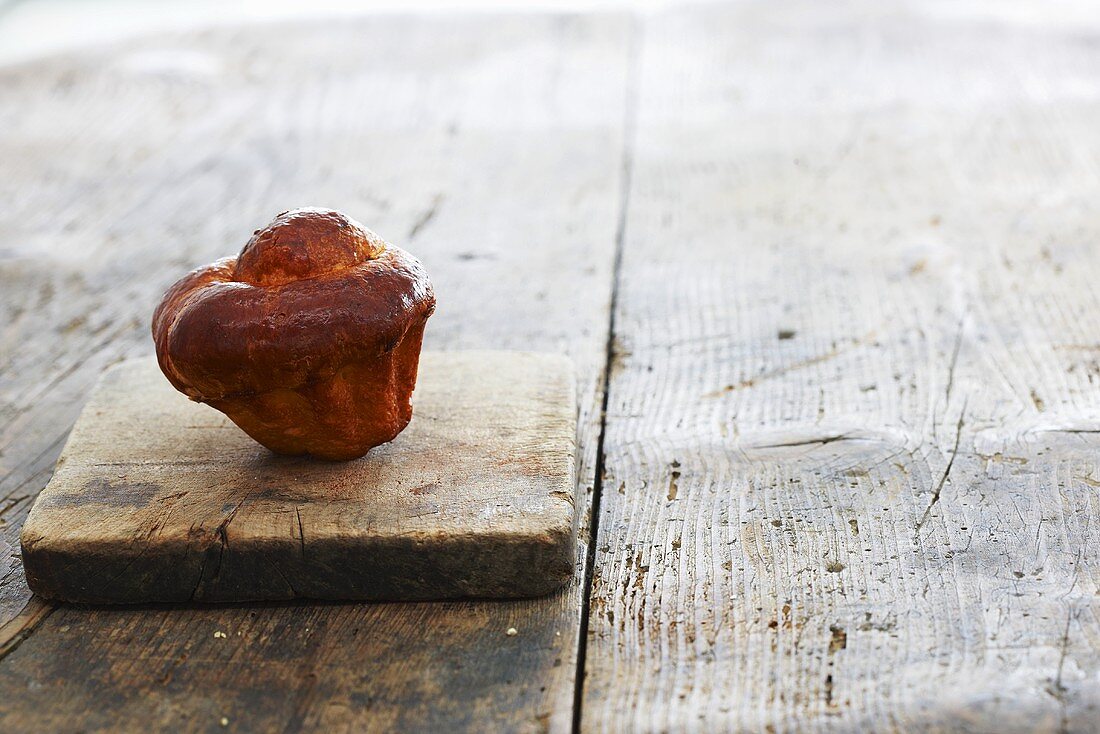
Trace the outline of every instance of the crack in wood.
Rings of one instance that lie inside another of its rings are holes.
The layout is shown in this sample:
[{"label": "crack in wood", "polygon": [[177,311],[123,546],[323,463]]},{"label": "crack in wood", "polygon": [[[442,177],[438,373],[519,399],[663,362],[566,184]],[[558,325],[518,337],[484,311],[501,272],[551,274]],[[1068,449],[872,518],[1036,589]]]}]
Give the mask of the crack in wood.
[{"label": "crack in wood", "polygon": [[915,530],[918,534],[925,523],[929,518],[933,508],[940,498],[942,490],[952,471],[959,449],[962,431],[964,427],[966,404],[964,403],[957,425],[953,447],[945,469],[934,489],[932,497],[916,526]]},{"label": "crack in wood", "polygon": [[751,447],[757,449],[780,448],[805,446],[814,445],[825,445],[836,442],[843,441],[867,441],[871,439],[860,437],[852,436],[848,434],[836,434],[824,436],[819,438],[811,438],[786,442],[759,445]]},{"label": "crack in wood", "polygon": [[434,219],[442,202],[445,198],[444,194],[440,193],[434,196],[429,206],[417,219],[411,227],[408,233],[407,238],[410,242]]},{"label": "crack in wood", "polygon": [[762,372],[752,377],[744,379],[737,383],[728,384],[717,390],[704,394],[705,398],[719,397],[730,392],[755,386],[761,382],[783,376],[791,372],[807,368],[833,359],[873,339],[877,330],[871,330],[862,336],[849,338],[846,343],[836,344],[826,351],[819,354]]},{"label": "crack in wood", "polygon": [[301,556],[304,561],[305,558],[305,541],[303,525],[299,507],[295,507],[295,513],[296,515],[299,533]]},{"label": "crack in wood", "polygon": [[1070,642],[1070,630],[1072,621],[1076,619],[1078,613],[1071,608],[1067,613],[1066,620],[1060,642],[1060,653],[1055,675],[1046,691],[1050,695],[1058,702],[1061,714],[1059,732],[1069,732],[1068,706],[1067,695],[1068,689],[1063,683],[1064,664],[1068,654]]},{"label": "crack in wood", "polygon": [[945,392],[945,405],[949,404],[953,389],[957,364],[965,329],[966,320],[969,314],[970,307],[968,305],[959,321],[951,359],[949,364],[947,382]]},{"label": "crack in wood", "polygon": [[206,569],[211,556],[210,551],[216,547],[217,551],[213,566],[213,571],[205,585],[207,586],[219,578],[224,556],[229,547],[227,531],[228,527],[247,500],[251,497],[255,489],[245,494],[232,510],[219,524],[214,531],[215,542],[211,543],[207,548],[200,566],[200,571],[198,579],[190,595],[189,599],[193,601],[198,597],[200,591],[204,591],[204,581],[206,581]]},{"label": "crack in wood", "polygon": [[58,607],[35,596],[28,599],[22,610],[10,621],[0,626],[0,661],[4,660],[23,644]]}]

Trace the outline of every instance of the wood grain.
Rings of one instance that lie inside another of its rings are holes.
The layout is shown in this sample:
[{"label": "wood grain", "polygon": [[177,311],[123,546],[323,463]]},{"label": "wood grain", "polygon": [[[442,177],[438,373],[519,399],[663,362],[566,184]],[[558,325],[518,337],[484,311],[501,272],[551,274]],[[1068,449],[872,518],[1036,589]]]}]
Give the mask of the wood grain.
[{"label": "wood grain", "polygon": [[1100,220],[1100,18],[1078,25],[991,4],[747,2],[655,17],[642,34],[637,133],[618,301],[582,717],[584,731],[1094,731],[1100,718],[1100,534],[1100,445],[1100,309]]},{"label": "wood grain", "polygon": [[[1100,24],[1094,4],[961,2],[819,4],[789,0],[679,11],[645,19],[629,217],[626,224],[581,728],[592,731],[1091,731],[1100,713],[1096,558],[1098,392],[1096,203],[1100,179]],[[313,202],[343,207],[423,258],[455,309],[432,318],[436,346],[566,349],[582,363],[581,487],[591,486],[617,194],[629,30],[623,19],[477,21],[400,21],[176,37],[0,73],[4,211],[0,212],[0,426],[0,541],[11,546],[29,501],[44,483],[88,386],[106,362],[146,350],[142,319],[178,270],[226,252],[277,209]],[[506,604],[273,606],[112,612],[28,605],[16,557],[0,592],[0,728],[107,729],[237,729],[563,729],[569,727],[579,589],[547,602]]]},{"label": "wood grain", "polygon": [[[0,538],[11,547],[30,502],[47,481],[64,439],[94,380],[108,363],[150,353],[147,319],[161,293],[182,271],[238,249],[246,236],[281,209],[312,204],[341,208],[421,258],[433,279],[440,304],[425,338],[428,348],[528,349],[565,352],[577,363],[579,384],[578,499],[591,492],[619,191],[628,19],[614,16],[479,17],[387,18],[171,35],[0,70],[0,158],[6,162],[0,189],[0,402]],[[18,622],[1,628],[16,643],[35,622],[40,628],[0,661],[0,730],[219,730],[222,716],[237,730],[563,730],[571,725],[581,597],[578,584],[539,601],[429,605],[286,605],[167,610],[59,608],[44,620],[32,610],[17,558],[0,582],[0,620]]]}]

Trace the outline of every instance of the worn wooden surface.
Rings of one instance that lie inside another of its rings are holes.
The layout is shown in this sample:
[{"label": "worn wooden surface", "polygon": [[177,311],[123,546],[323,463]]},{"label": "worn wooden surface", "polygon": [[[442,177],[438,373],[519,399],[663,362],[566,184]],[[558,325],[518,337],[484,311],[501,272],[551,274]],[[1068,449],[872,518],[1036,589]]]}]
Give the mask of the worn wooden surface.
[{"label": "worn wooden surface", "polygon": [[416,388],[414,420],[397,438],[353,462],[328,462],[271,454],[213,408],[190,401],[170,386],[153,359],[132,360],[109,370],[95,389],[72,432],[49,485],[39,495],[21,532],[21,554],[28,584],[38,596],[72,602],[113,603],[283,600],[296,598],[393,600],[532,597],[555,591],[573,577],[576,539],[574,504],[575,403],[572,364],[559,355],[500,351],[424,352]]},{"label": "worn wooden surface", "polygon": [[[582,731],[1094,731],[1098,713],[1097,537],[1100,405],[1097,193],[1100,188],[1100,8],[1088,1],[781,2],[690,8],[630,18],[405,20],[190,36],[105,50],[88,61],[57,59],[1,74],[0,194],[14,204],[0,213],[2,402],[3,536],[10,544],[94,375],[121,352],[145,352],[140,319],[175,270],[221,253],[241,226],[318,193],[419,254],[450,294],[429,329],[436,345],[568,349],[581,363],[580,489],[591,487],[617,216],[627,203],[608,414],[579,720]],[[0,728],[212,728],[269,729],[570,729],[580,589],[538,603],[280,606],[112,612],[48,607],[27,599],[16,559],[0,593]],[[141,262],[107,262],[109,252],[141,254]]]},{"label": "worn wooden surface", "polygon": [[592,593],[583,718],[585,730],[1091,732],[1100,727],[1100,533],[1100,365],[1100,217],[1100,25],[1026,22],[992,5],[748,3],[662,17],[644,32],[632,183],[615,324],[616,347],[605,438],[606,463]]},{"label": "worn wooden surface", "polygon": [[222,716],[235,731],[568,730],[572,720],[582,590],[579,582],[543,599],[502,603],[277,605],[171,609],[46,608],[29,597],[14,548],[29,503],[47,481],[70,426],[103,367],[124,357],[149,354],[148,318],[162,291],[186,269],[239,249],[246,235],[285,208],[312,203],[342,208],[421,259],[433,278],[440,304],[424,340],[429,349],[518,349],[568,353],[578,366],[578,511],[592,487],[620,188],[622,127],[630,28],[628,17],[479,17],[422,19],[394,17],[169,36],[0,70],[0,201],[0,542],[0,731],[219,730]]}]

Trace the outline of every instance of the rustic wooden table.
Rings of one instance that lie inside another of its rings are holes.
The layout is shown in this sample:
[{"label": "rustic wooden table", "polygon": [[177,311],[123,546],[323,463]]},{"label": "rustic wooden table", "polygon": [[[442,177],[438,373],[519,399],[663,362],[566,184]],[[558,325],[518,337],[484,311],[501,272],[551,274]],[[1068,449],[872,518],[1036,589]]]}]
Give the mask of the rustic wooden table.
[{"label": "rustic wooden table", "polygon": [[[385,16],[167,34],[0,67],[0,731],[722,731],[1095,731],[1100,723],[1100,248],[1100,10],[1083,1],[1047,6],[980,1],[829,4],[785,0],[665,10],[654,14]],[[305,203],[341,207],[421,256],[436,282],[440,306],[426,337],[431,348],[518,348],[568,352],[580,372],[579,492],[588,502],[575,583],[552,597],[512,603],[250,605],[126,608],[51,606],[29,596],[19,563],[17,533],[95,379],[108,364],[151,351],[147,319],[159,295],[183,270],[229,252],[275,212]]]}]

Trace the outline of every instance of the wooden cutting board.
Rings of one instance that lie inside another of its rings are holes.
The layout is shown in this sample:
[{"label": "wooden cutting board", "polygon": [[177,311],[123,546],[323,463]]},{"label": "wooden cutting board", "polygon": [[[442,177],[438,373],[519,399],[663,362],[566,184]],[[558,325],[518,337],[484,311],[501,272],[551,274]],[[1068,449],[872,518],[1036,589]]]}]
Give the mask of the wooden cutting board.
[{"label": "wooden cutting board", "polygon": [[576,406],[571,362],[555,355],[487,351],[424,354],[411,424],[399,437],[356,461],[340,463],[277,456],[255,443],[219,412],[186,399],[169,385],[152,359],[121,364],[104,374],[75,426],[52,479],[37,500],[21,533],[23,560],[30,589],[43,596],[66,601],[105,603],[269,600],[297,598],[394,600],[534,596],[551,592],[572,577],[576,543],[574,481]]}]

